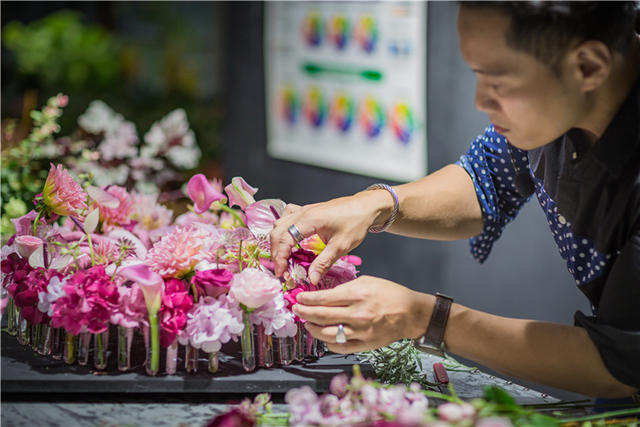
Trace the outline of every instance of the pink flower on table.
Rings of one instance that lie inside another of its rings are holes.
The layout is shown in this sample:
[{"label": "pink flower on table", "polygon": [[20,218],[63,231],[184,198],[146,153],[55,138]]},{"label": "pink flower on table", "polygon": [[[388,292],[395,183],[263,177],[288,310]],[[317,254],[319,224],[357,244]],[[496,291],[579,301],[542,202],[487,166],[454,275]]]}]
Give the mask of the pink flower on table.
[{"label": "pink flower on table", "polygon": [[232,340],[237,340],[243,329],[242,312],[237,305],[232,303],[224,295],[217,299],[208,296],[201,299],[199,303],[195,305],[189,313],[186,327],[179,341],[184,345],[190,343],[193,347],[201,349],[208,353],[220,351],[221,345]]},{"label": "pink flower on table", "polygon": [[23,258],[28,258],[36,249],[42,248],[44,241],[38,237],[30,235],[21,235],[16,237],[14,241],[18,252]]},{"label": "pink flower on table", "polygon": [[183,281],[175,279],[170,279],[165,282],[165,292],[162,298],[162,305],[158,314],[159,323],[161,328],[160,341],[160,345],[164,347],[170,346],[174,341],[180,331],[184,329],[187,321],[187,312],[193,307],[193,300],[186,288]]},{"label": "pink flower on table", "polygon": [[253,311],[250,315],[251,323],[255,325],[263,325],[265,335],[273,335],[277,337],[292,337],[296,335],[297,331],[297,326],[294,319],[294,315],[287,307],[288,303],[285,300],[282,293],[278,293],[274,298]]},{"label": "pink flower on table", "polygon": [[227,193],[230,207],[237,205],[243,210],[251,204],[255,202],[253,195],[258,191],[258,188],[252,187],[241,177],[232,177],[232,182],[225,187],[225,192]]},{"label": "pink flower on table", "polygon": [[226,269],[209,269],[211,270],[196,271],[190,282],[195,285],[199,295],[205,295],[211,297],[216,298],[220,295],[228,292],[230,288],[230,283],[233,278],[233,273]]},{"label": "pink flower on table", "polygon": [[161,276],[152,270],[145,264],[133,264],[125,267],[119,270],[119,274],[123,277],[134,282],[139,286],[143,293],[147,311],[150,316],[156,314],[159,310],[161,306],[164,289],[164,282]]},{"label": "pink flower on table", "polygon": [[45,291],[37,293],[39,301],[37,306],[40,311],[47,314],[48,316],[52,316],[53,312],[53,305],[56,300],[66,295],[64,290],[64,286],[66,283],[66,277],[61,280],[59,276],[55,275],[50,279]]},{"label": "pink flower on table", "polygon": [[204,229],[195,225],[183,227],[178,227],[166,235],[151,248],[147,255],[146,262],[152,270],[157,271],[163,278],[181,278],[191,273],[202,256],[201,252],[207,249],[210,243],[210,234]]},{"label": "pink flower on table", "polygon": [[438,406],[437,412],[440,419],[446,421],[455,423],[467,419],[471,419],[475,414],[475,410],[473,406],[467,403],[460,404],[454,403],[445,403]]},{"label": "pink flower on table", "polygon": [[[301,292],[308,290],[303,287],[297,287],[297,288],[285,292],[283,296],[287,303],[287,307],[290,311],[293,305],[297,304],[297,295]],[[294,315],[295,322],[301,323],[305,323],[305,320],[300,318],[296,315]]]},{"label": "pink flower on table", "polygon": [[87,194],[77,182],[68,173],[61,164],[56,166],[52,165],[45,183],[42,194],[44,204],[54,213],[58,215],[65,216],[76,214],[80,211],[87,208],[86,202]]},{"label": "pink flower on table", "polygon": [[119,297],[118,287],[105,272],[104,266],[98,265],[85,270],[80,270],[68,278],[66,284],[63,288],[67,295],[55,300],[52,318],[53,327],[62,327],[71,334],[75,335],[86,329],[90,332],[95,333],[103,332],[108,328],[111,312],[117,308]]},{"label": "pink flower on table", "polygon": [[62,278],[61,274],[54,270],[47,270],[43,268],[38,268],[32,270],[19,281],[14,281],[15,288],[9,291],[13,296],[15,303],[21,310],[21,315],[26,319],[33,324],[46,323],[49,319],[48,315],[38,309],[39,299],[39,293],[47,291],[47,286],[50,280],[54,277]]},{"label": "pink flower on table", "polygon": [[117,227],[132,226],[130,217],[134,211],[134,202],[132,198],[124,187],[112,185],[102,189],[107,193],[115,198],[120,203],[115,207],[110,207],[112,204],[102,204],[97,200],[95,204],[98,208],[103,226],[103,230],[107,231]]},{"label": "pink flower on table", "polygon": [[110,323],[129,328],[137,327],[148,324],[148,316],[146,304],[143,291],[140,288],[138,284],[134,283],[131,287],[119,286],[119,295],[118,306],[115,311],[111,313]]},{"label": "pink flower on table", "polygon": [[201,214],[209,210],[212,203],[219,200],[226,200],[226,197],[211,183],[207,179],[205,175],[201,174],[196,174],[189,180],[187,188],[188,188],[188,195],[194,203],[194,209],[197,214]]},{"label": "pink flower on table", "polygon": [[231,285],[230,295],[239,302],[249,309],[254,309],[259,307],[271,300],[282,290],[282,286],[279,280],[273,276],[260,270],[253,268],[248,268],[235,275]]},{"label": "pink flower on table", "polygon": [[343,283],[356,279],[357,275],[357,271],[354,265],[342,259],[338,259],[334,264],[321,279],[318,284],[318,288],[323,289],[328,289],[333,288]]}]

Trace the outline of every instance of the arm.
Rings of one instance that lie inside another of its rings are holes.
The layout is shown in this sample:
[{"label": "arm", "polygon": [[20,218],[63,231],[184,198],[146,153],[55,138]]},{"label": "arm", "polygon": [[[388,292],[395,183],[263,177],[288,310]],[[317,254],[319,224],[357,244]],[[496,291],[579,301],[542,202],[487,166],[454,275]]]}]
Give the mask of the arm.
[{"label": "arm", "polygon": [[[603,397],[625,397],[636,393],[635,389],[616,380],[606,368],[597,349],[583,328],[537,321],[501,317],[453,304],[445,335],[445,343],[450,351],[506,374],[589,395]],[[308,322],[304,325],[315,337],[327,342],[330,350],[340,353],[350,353],[383,346],[402,338],[417,338],[426,331],[435,299],[433,295],[413,291],[387,280],[366,276],[357,279],[330,290],[300,293],[293,311]],[[348,341],[344,344],[335,344],[336,323],[343,323]]]}]

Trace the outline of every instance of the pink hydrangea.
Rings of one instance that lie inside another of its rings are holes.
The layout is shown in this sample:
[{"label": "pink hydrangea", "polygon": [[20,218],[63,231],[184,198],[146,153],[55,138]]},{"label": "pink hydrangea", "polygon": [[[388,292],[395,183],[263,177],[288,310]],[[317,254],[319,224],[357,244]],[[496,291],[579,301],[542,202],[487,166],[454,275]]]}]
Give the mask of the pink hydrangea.
[{"label": "pink hydrangea", "polygon": [[229,301],[223,294],[217,299],[208,296],[201,299],[199,303],[195,305],[188,315],[187,325],[184,332],[181,336],[180,342],[184,345],[189,344],[196,348],[201,349],[208,353],[218,352],[223,344],[232,340],[237,340],[237,337],[242,333],[243,327],[242,312],[237,305]]},{"label": "pink hydrangea", "polygon": [[43,189],[42,195],[44,204],[54,213],[58,215],[65,216],[76,214],[80,211],[87,208],[86,202],[87,194],[77,182],[68,173],[61,164],[55,166],[52,164]]},{"label": "pink hydrangea", "polygon": [[105,272],[104,266],[98,265],[85,270],[80,270],[68,278],[63,289],[67,295],[55,300],[52,318],[53,327],[62,327],[71,334],[75,335],[86,330],[93,333],[100,333],[107,329],[111,313],[118,307],[119,293],[116,285]]},{"label": "pink hydrangea", "polygon": [[110,323],[129,328],[137,327],[148,324],[148,316],[146,304],[143,292],[138,285],[134,283],[131,287],[123,286],[119,287],[119,296],[118,305],[114,312],[112,312],[110,319]]},{"label": "pink hydrangea", "polygon": [[248,268],[235,275],[231,285],[230,295],[239,302],[249,309],[254,309],[259,307],[273,299],[283,289],[280,281],[273,276],[260,270],[253,268]]},{"label": "pink hydrangea", "polygon": [[146,262],[149,267],[165,278],[181,278],[192,272],[195,266],[199,261],[202,256],[201,251],[205,250],[209,247],[210,234],[204,229],[195,225],[183,227],[178,227],[158,241],[147,254]]},{"label": "pink hydrangea", "polygon": [[287,308],[287,304],[281,292],[269,301],[258,308],[250,314],[251,323],[255,325],[262,325],[266,335],[273,335],[277,337],[292,337],[296,335],[297,331],[297,326],[294,319],[294,314]]},{"label": "pink hydrangea", "polygon": [[100,215],[100,219],[103,224],[103,229],[107,231],[117,227],[127,226],[131,225],[131,219],[130,217],[134,211],[134,201],[125,188],[120,186],[112,185],[104,188],[104,191],[115,197],[119,202],[119,207],[112,208],[96,203],[99,209]]},{"label": "pink hydrangea", "polygon": [[163,347],[168,347],[174,342],[179,332],[184,329],[187,321],[187,312],[193,307],[193,298],[186,289],[185,284],[180,280],[174,279],[170,279],[165,282],[165,287],[164,294],[162,298],[162,305],[158,313],[159,324],[161,328],[160,343]]}]

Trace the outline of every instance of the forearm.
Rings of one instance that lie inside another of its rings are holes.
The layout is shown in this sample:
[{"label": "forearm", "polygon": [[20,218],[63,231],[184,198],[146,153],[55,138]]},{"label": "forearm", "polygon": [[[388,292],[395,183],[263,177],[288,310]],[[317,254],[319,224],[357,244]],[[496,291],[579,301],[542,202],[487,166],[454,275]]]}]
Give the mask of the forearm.
[{"label": "forearm", "polygon": [[[467,308],[457,304],[453,304],[445,335],[445,342],[450,352],[475,361],[505,374],[592,396],[605,397],[627,397],[636,392],[633,388],[623,384],[613,377],[606,368],[597,349],[583,328],[538,321],[500,317]],[[426,299],[426,304],[430,304],[431,299]]]},{"label": "forearm", "polygon": [[[467,172],[462,168],[456,165],[449,165],[417,181],[394,187],[399,199],[399,214],[395,221],[388,231],[392,233],[406,236],[439,240],[454,240],[467,238],[479,234],[482,229],[482,215],[472,181]],[[382,223],[390,216],[393,205],[392,200],[384,191],[379,191],[373,202],[378,204],[379,210],[375,224]]]}]

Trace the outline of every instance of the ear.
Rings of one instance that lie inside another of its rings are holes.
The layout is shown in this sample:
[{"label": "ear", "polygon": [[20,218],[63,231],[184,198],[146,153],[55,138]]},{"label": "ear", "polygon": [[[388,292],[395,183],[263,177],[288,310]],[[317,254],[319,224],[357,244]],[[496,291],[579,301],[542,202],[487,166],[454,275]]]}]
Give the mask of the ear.
[{"label": "ear", "polygon": [[611,71],[613,58],[611,50],[602,42],[594,40],[589,40],[581,43],[571,50],[569,54],[569,63],[572,69],[572,73],[578,80],[578,84],[581,90],[585,92],[591,91],[603,85]]}]

